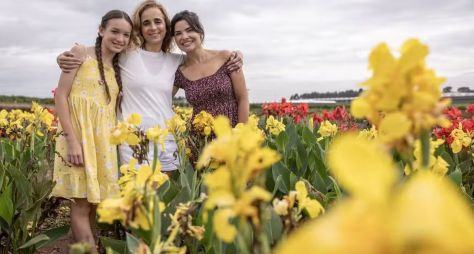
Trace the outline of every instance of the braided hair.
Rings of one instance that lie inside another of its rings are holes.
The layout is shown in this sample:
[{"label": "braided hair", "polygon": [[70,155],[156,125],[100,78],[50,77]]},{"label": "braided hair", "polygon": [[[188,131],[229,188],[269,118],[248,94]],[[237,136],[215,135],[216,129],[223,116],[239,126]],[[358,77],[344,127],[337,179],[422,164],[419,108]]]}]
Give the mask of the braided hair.
[{"label": "braided hair", "polygon": [[[105,77],[104,66],[102,56],[102,36],[98,33],[95,44],[95,52],[98,64],[99,74],[100,72],[100,77],[99,84],[104,86],[110,104],[111,101],[111,97],[108,84]],[[101,28],[105,29],[109,20],[114,19],[125,19],[133,28],[133,24],[128,14],[120,10],[112,10],[105,14],[102,18],[100,26]],[[120,68],[118,63],[119,61],[119,54],[115,54],[112,61],[116,80],[119,90],[119,94],[116,101],[116,109],[121,109],[120,105],[122,98],[122,86],[121,73]]]}]

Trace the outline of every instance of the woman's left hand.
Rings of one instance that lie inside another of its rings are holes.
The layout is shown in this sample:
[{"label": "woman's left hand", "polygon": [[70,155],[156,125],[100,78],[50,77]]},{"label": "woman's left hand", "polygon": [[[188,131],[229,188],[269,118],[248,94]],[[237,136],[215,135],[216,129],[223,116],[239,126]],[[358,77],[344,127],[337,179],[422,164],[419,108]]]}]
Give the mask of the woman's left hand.
[{"label": "woman's left hand", "polygon": [[240,72],[241,68],[242,70],[243,62],[243,56],[241,52],[237,50],[238,51],[232,51],[231,55],[228,62],[227,61],[226,67],[229,72],[234,72],[232,71]]}]

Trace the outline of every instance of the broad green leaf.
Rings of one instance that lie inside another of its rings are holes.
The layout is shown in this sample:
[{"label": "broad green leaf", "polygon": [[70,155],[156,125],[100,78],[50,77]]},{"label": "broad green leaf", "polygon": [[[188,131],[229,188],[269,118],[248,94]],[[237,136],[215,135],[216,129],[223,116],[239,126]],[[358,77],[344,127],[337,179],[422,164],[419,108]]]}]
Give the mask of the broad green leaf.
[{"label": "broad green leaf", "polygon": [[9,226],[12,222],[14,210],[12,198],[12,184],[11,184],[6,187],[6,188],[4,192],[0,194],[0,217],[3,218]]},{"label": "broad green leaf", "polygon": [[22,249],[30,247],[37,244],[41,242],[48,241],[50,239],[47,235],[43,234],[41,234],[34,237],[27,242],[23,245],[18,248],[21,249]]},{"label": "broad green leaf", "polygon": [[114,253],[125,254],[126,252],[126,242],[122,240],[118,240],[106,237],[100,237],[100,241],[105,248],[110,248],[113,252]]},{"label": "broad green leaf", "polygon": [[45,235],[49,237],[49,240],[42,242],[37,245],[37,248],[40,248],[45,247],[53,243],[60,238],[68,234],[70,227],[69,225],[66,225],[50,229],[43,233]]}]

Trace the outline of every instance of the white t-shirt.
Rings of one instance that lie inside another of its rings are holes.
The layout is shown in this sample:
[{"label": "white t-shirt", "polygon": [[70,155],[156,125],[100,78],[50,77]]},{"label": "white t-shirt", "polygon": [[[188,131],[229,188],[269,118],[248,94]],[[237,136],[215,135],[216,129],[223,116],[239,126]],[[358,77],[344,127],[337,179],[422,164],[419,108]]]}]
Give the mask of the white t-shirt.
[{"label": "white t-shirt", "polygon": [[[130,114],[137,113],[141,115],[142,119],[141,127],[145,130],[158,125],[162,128],[166,127],[166,121],[174,116],[172,108],[172,93],[175,74],[176,70],[183,60],[182,55],[170,53],[145,51],[141,49],[134,49],[122,55],[120,59],[121,76],[123,87],[123,97],[121,105],[121,113],[118,114],[118,118],[122,120],[127,119]],[[158,155],[163,171],[175,170],[179,164],[179,159],[176,152],[177,146],[172,135],[169,135],[165,142],[165,149],[163,152],[160,144]],[[119,147],[121,163],[126,165],[132,157],[132,151],[126,144]],[[153,144],[151,143],[149,149],[148,159],[151,165],[153,158]]]}]

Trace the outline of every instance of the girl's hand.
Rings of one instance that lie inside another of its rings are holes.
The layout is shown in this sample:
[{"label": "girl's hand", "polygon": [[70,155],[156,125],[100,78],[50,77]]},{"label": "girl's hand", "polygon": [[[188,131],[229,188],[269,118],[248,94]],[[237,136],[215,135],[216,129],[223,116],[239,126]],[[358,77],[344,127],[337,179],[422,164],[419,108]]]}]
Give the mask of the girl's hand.
[{"label": "girl's hand", "polygon": [[241,52],[239,51],[232,51],[231,55],[228,62],[227,61],[226,67],[229,72],[234,72],[232,71],[240,72],[241,69],[243,65],[243,56]]},{"label": "girl's hand", "polygon": [[66,51],[62,53],[57,57],[57,62],[59,66],[63,72],[68,73],[72,70],[76,69],[77,68],[82,64],[82,60],[76,57],[75,54],[70,51]]},{"label": "girl's hand", "polygon": [[84,160],[83,156],[82,145],[76,140],[72,141],[68,141],[68,148],[67,159],[70,164],[77,166],[83,166],[84,164]]}]

